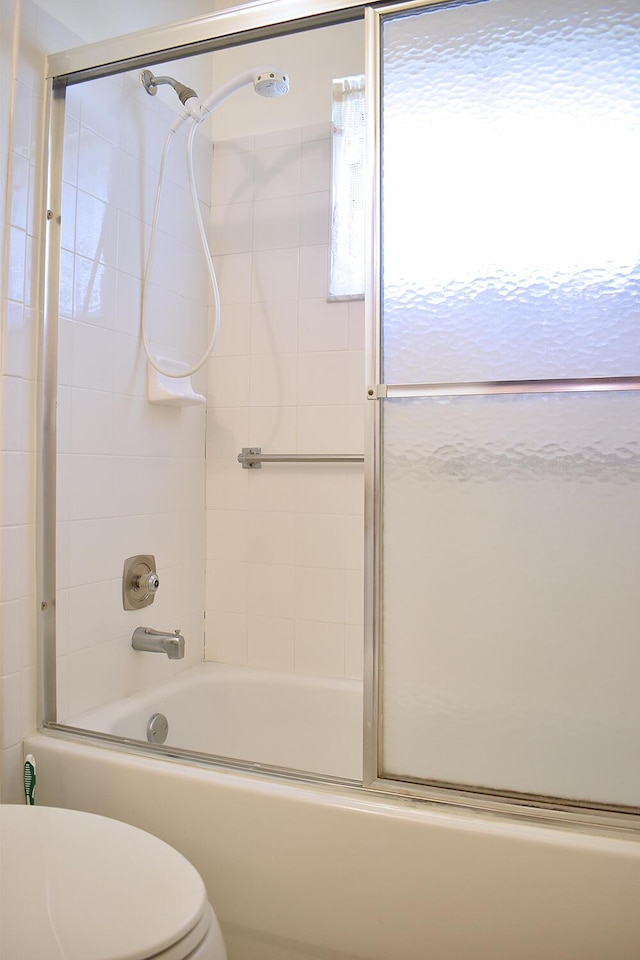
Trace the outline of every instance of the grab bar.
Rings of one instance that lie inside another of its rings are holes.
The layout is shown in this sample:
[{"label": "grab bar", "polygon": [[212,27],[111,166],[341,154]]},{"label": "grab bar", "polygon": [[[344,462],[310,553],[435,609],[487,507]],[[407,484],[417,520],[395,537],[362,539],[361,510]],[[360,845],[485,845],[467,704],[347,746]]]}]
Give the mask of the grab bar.
[{"label": "grab bar", "polygon": [[263,462],[279,463],[290,462],[298,463],[335,462],[344,462],[349,463],[364,462],[364,456],[355,454],[263,454],[260,447],[244,447],[237,458],[243,469],[260,469]]}]

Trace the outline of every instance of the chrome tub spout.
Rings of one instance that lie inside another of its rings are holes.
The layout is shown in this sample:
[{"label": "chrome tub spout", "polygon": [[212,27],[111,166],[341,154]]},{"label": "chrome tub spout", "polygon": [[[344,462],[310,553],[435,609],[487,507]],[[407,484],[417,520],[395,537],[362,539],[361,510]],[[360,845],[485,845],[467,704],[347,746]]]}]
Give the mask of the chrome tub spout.
[{"label": "chrome tub spout", "polygon": [[185,641],[178,628],[172,633],[163,632],[147,627],[137,627],[132,636],[132,646],[135,650],[147,652],[157,652],[166,654],[169,659],[183,659],[185,654]]}]

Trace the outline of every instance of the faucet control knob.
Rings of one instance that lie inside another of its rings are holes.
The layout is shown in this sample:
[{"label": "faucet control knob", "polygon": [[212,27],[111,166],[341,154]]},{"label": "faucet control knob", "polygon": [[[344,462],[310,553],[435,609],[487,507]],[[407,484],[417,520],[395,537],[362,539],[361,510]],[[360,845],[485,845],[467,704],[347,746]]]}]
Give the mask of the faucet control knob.
[{"label": "faucet control knob", "polygon": [[134,585],[134,589],[147,594],[153,594],[158,590],[160,582],[156,572],[149,572],[136,578]]},{"label": "faucet control knob", "polygon": [[129,558],[124,562],[123,581],[123,606],[125,610],[136,610],[147,606],[153,602],[160,583],[156,570],[155,558],[151,555],[139,555]]}]

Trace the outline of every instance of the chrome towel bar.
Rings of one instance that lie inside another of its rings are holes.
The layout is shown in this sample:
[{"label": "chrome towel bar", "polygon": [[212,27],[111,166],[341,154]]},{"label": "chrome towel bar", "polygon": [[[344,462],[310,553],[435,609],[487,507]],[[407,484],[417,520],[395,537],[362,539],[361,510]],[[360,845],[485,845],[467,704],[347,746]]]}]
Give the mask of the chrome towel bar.
[{"label": "chrome towel bar", "polygon": [[288,462],[301,463],[340,462],[349,463],[364,462],[364,456],[359,454],[307,454],[301,453],[297,454],[263,454],[260,447],[244,447],[237,458],[243,469],[260,469],[263,462],[280,463]]}]

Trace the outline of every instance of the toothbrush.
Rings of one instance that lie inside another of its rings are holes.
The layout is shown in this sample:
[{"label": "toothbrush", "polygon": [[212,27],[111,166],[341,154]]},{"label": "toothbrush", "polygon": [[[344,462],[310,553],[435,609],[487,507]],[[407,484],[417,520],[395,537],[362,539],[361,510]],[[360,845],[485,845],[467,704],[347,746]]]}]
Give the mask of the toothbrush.
[{"label": "toothbrush", "polygon": [[25,758],[24,769],[24,784],[25,800],[27,805],[35,805],[36,771],[36,765],[34,756],[30,754]]}]

